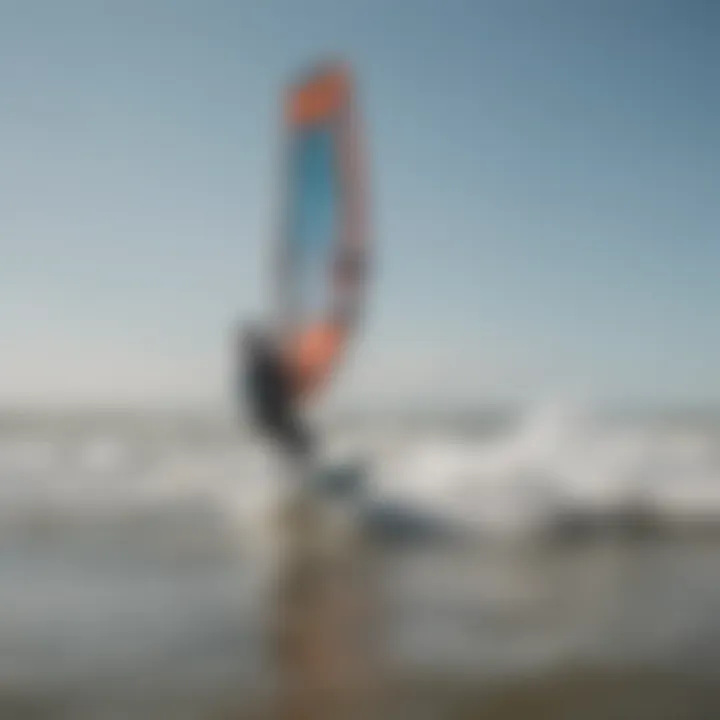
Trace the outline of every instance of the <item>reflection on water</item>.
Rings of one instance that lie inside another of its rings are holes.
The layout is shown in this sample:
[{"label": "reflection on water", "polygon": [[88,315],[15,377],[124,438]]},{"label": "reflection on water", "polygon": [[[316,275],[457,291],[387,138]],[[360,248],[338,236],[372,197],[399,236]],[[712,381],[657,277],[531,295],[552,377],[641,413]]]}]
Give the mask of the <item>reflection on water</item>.
[{"label": "reflection on water", "polygon": [[384,680],[438,682],[437,699],[447,692],[447,678],[484,688],[588,668],[627,678],[637,671],[702,677],[720,667],[720,547],[713,539],[606,542],[540,548],[430,547],[375,548],[373,555],[355,552],[321,564],[287,556],[281,579],[230,535],[201,513],[153,523],[152,531],[137,532],[137,527],[74,527],[38,530],[21,538],[5,537],[0,553],[0,708],[31,708],[35,717],[107,717],[108,703],[125,717],[211,717],[230,708],[235,718],[271,702],[281,677],[287,679],[295,709],[320,699],[336,710],[340,695],[355,700],[368,690],[373,669],[362,652],[382,653]]},{"label": "reflection on water", "polygon": [[373,673],[372,641],[373,634],[372,619],[373,581],[371,548],[357,527],[338,527],[328,515],[328,508],[315,503],[296,503],[285,516],[285,551],[278,567],[275,624],[276,669],[280,679],[279,717],[290,720],[357,717],[360,710],[370,714]]}]

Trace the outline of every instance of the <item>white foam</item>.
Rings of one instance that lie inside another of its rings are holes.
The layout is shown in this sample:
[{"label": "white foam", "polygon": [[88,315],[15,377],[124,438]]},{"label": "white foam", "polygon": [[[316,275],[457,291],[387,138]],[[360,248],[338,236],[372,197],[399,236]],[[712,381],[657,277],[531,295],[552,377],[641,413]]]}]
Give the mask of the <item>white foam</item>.
[{"label": "white foam", "polygon": [[[501,535],[522,534],[546,527],[566,512],[608,516],[640,505],[669,522],[720,521],[720,436],[717,428],[687,428],[669,431],[648,424],[613,428],[593,421],[592,416],[556,405],[528,412],[517,425],[502,434],[469,438],[442,426],[434,430],[381,432],[371,424],[351,432],[330,431],[325,460],[330,464],[361,457],[370,472],[370,491],[377,502],[389,502],[468,530]],[[264,516],[276,497],[278,470],[268,452],[253,442],[224,428],[200,443],[189,436],[155,436],[92,428],[69,439],[59,428],[55,436],[45,425],[41,436],[31,430],[0,437],[0,522],[35,512],[77,514],[120,513],[184,502],[211,503],[238,528],[254,537],[265,527]]]}]

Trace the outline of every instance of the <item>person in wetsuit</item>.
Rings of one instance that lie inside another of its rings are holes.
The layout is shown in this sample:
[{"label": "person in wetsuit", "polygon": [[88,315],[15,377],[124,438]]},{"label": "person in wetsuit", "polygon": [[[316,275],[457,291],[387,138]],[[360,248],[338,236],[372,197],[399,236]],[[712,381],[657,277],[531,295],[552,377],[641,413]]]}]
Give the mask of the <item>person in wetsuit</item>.
[{"label": "person in wetsuit", "polygon": [[242,341],[242,350],[245,361],[245,394],[254,425],[285,450],[295,455],[306,455],[311,451],[312,445],[310,434],[301,416],[298,399],[293,384],[292,372],[276,343],[265,332],[252,328],[244,330]]}]

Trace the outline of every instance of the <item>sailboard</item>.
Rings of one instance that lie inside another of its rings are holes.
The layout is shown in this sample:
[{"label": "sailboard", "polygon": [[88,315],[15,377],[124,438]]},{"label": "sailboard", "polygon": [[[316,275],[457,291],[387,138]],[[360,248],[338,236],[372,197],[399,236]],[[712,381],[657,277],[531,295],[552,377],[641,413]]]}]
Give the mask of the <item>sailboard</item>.
[{"label": "sailboard", "polygon": [[284,210],[277,262],[277,304],[283,344],[287,348],[302,394],[318,395],[326,388],[357,330],[368,279],[369,244],[364,169],[362,156],[357,95],[351,73],[346,65],[336,62],[322,64],[289,85],[284,96],[283,120],[285,136]]}]

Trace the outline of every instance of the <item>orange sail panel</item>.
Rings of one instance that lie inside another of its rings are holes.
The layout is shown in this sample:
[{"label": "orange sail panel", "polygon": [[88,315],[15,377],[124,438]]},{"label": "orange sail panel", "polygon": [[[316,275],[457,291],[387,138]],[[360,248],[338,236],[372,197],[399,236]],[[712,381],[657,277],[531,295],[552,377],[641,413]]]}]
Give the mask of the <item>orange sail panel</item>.
[{"label": "orange sail panel", "polygon": [[361,307],[366,278],[368,244],[362,188],[356,101],[349,72],[341,65],[332,65],[321,68],[288,89],[285,106],[286,129],[289,137],[287,165],[288,196],[280,256],[280,297],[287,358],[301,395],[313,394],[327,383],[353,333]]}]

